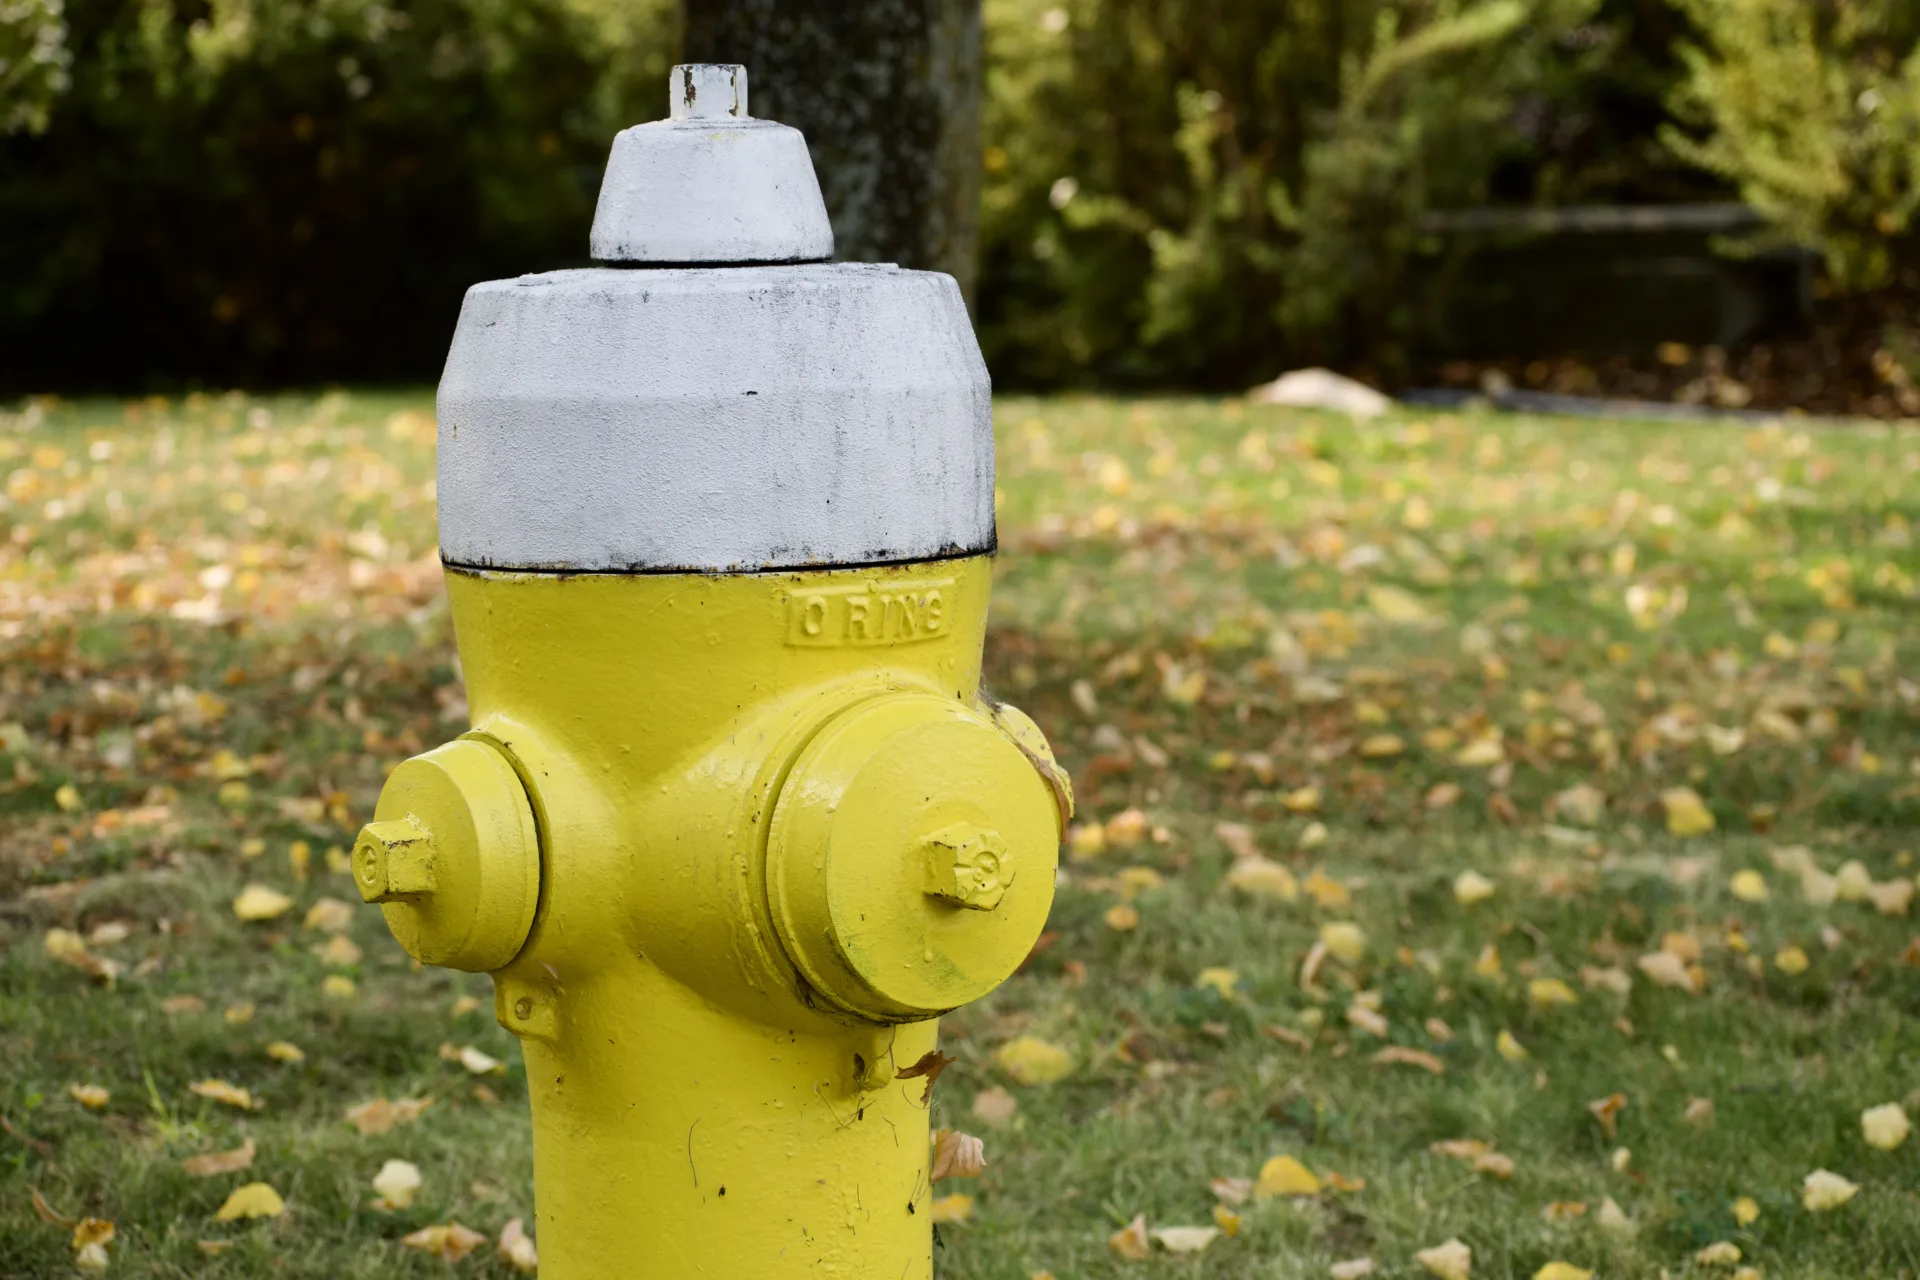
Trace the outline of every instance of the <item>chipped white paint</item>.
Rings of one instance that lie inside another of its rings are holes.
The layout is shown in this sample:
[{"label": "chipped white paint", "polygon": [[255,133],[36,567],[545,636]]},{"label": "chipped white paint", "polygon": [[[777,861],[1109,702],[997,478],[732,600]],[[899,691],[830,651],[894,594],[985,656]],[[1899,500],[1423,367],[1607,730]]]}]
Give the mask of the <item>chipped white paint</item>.
[{"label": "chipped white paint", "polygon": [[557,272],[477,285],[467,294],[439,393],[439,499],[442,556],[452,564],[537,570],[724,572],[812,565],[893,562],[988,550],[994,542],[990,381],[953,278],[866,263],[708,269],[593,269]]},{"label": "chipped white paint", "polygon": [[832,230],[804,138],[796,129],[748,116],[746,69],[735,66],[696,64],[675,67],[669,78],[671,118],[630,128],[615,136],[590,235],[591,257],[600,262],[715,264],[825,261],[833,256]]}]

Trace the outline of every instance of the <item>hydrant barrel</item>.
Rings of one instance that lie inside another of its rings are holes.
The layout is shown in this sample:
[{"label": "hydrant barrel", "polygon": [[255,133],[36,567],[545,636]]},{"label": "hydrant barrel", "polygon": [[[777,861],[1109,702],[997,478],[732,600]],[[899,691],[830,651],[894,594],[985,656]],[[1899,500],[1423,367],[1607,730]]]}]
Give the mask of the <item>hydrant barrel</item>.
[{"label": "hydrant barrel", "polygon": [[675,67],[668,116],[615,139],[590,240],[597,266],[474,285],[467,295],[439,389],[440,547],[474,729],[396,770],[353,854],[356,885],[420,961],[492,973],[499,1021],[521,1041],[533,1114],[537,1240],[547,1280],[931,1276],[929,1149],[925,1080],[900,1075],[936,1051],[938,1017],[1005,981],[1029,953],[1047,917],[1071,788],[1035,725],[979,688],[995,538],[990,384],[956,284],[945,275],[831,261],[832,237],[804,141],[794,129],[752,118],[743,68]]}]

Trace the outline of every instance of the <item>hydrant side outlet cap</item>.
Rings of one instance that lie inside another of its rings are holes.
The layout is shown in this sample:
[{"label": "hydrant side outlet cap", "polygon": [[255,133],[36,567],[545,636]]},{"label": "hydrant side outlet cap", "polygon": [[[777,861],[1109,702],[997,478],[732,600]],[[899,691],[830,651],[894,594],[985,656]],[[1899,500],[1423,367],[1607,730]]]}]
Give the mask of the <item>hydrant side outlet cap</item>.
[{"label": "hydrant side outlet cap", "polygon": [[537,829],[523,783],[501,752],[486,741],[463,738],[401,763],[391,774],[376,804],[375,819],[362,830],[351,858],[356,887],[365,901],[380,903],[391,931],[406,951],[420,962],[476,972],[499,969],[517,954],[530,932],[538,900],[540,867]]},{"label": "hydrant side outlet cap", "polygon": [[467,294],[440,386],[437,494],[442,555],[447,564],[479,569],[549,572],[732,572],[890,563],[990,552],[994,547],[994,466],[990,380],[956,284],[946,275],[850,263],[755,267],[568,270],[476,285]]},{"label": "hydrant side outlet cap", "polygon": [[616,136],[602,183],[590,236],[591,257],[599,262],[714,265],[827,261],[835,250],[831,226],[804,137],[794,128],[748,116],[745,68],[724,65],[676,66],[670,78],[671,118],[629,128]]}]

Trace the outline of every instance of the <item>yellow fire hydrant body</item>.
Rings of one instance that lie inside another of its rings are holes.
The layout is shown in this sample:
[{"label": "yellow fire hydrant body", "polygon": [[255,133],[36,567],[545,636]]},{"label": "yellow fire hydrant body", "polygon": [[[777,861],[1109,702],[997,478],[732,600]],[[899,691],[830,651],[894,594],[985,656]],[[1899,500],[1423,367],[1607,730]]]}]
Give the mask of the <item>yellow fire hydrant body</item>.
[{"label": "yellow fire hydrant body", "polygon": [[[1045,923],[1071,791],[1031,721],[978,691],[994,539],[985,374],[950,279],[889,268],[820,264],[832,241],[798,134],[747,117],[743,71],[676,67],[673,120],[628,131],[616,144],[595,226],[595,257],[628,265],[475,286],[441,386],[442,553],[474,730],[396,769],[353,853],[357,884],[417,959],[494,975],[497,1019],[522,1043],[533,1112],[537,1240],[548,1279],[931,1275],[928,1091],[939,1015],[984,994],[1014,972]],[[693,209],[659,209],[666,190]]]}]

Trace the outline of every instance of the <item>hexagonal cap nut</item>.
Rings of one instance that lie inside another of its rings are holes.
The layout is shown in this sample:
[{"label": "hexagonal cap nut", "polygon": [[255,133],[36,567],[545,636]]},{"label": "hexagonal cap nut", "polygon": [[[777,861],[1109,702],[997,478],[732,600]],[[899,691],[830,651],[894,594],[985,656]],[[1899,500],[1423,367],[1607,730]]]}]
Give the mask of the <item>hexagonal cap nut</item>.
[{"label": "hexagonal cap nut", "polygon": [[1005,840],[994,830],[963,822],[929,836],[923,846],[925,892],[971,910],[991,910],[999,905],[1013,879],[1015,869]]},{"label": "hexagonal cap nut", "polygon": [[355,885],[364,902],[381,903],[432,892],[435,887],[432,835],[418,816],[410,813],[404,818],[368,823],[362,830],[353,849],[352,864]]}]

